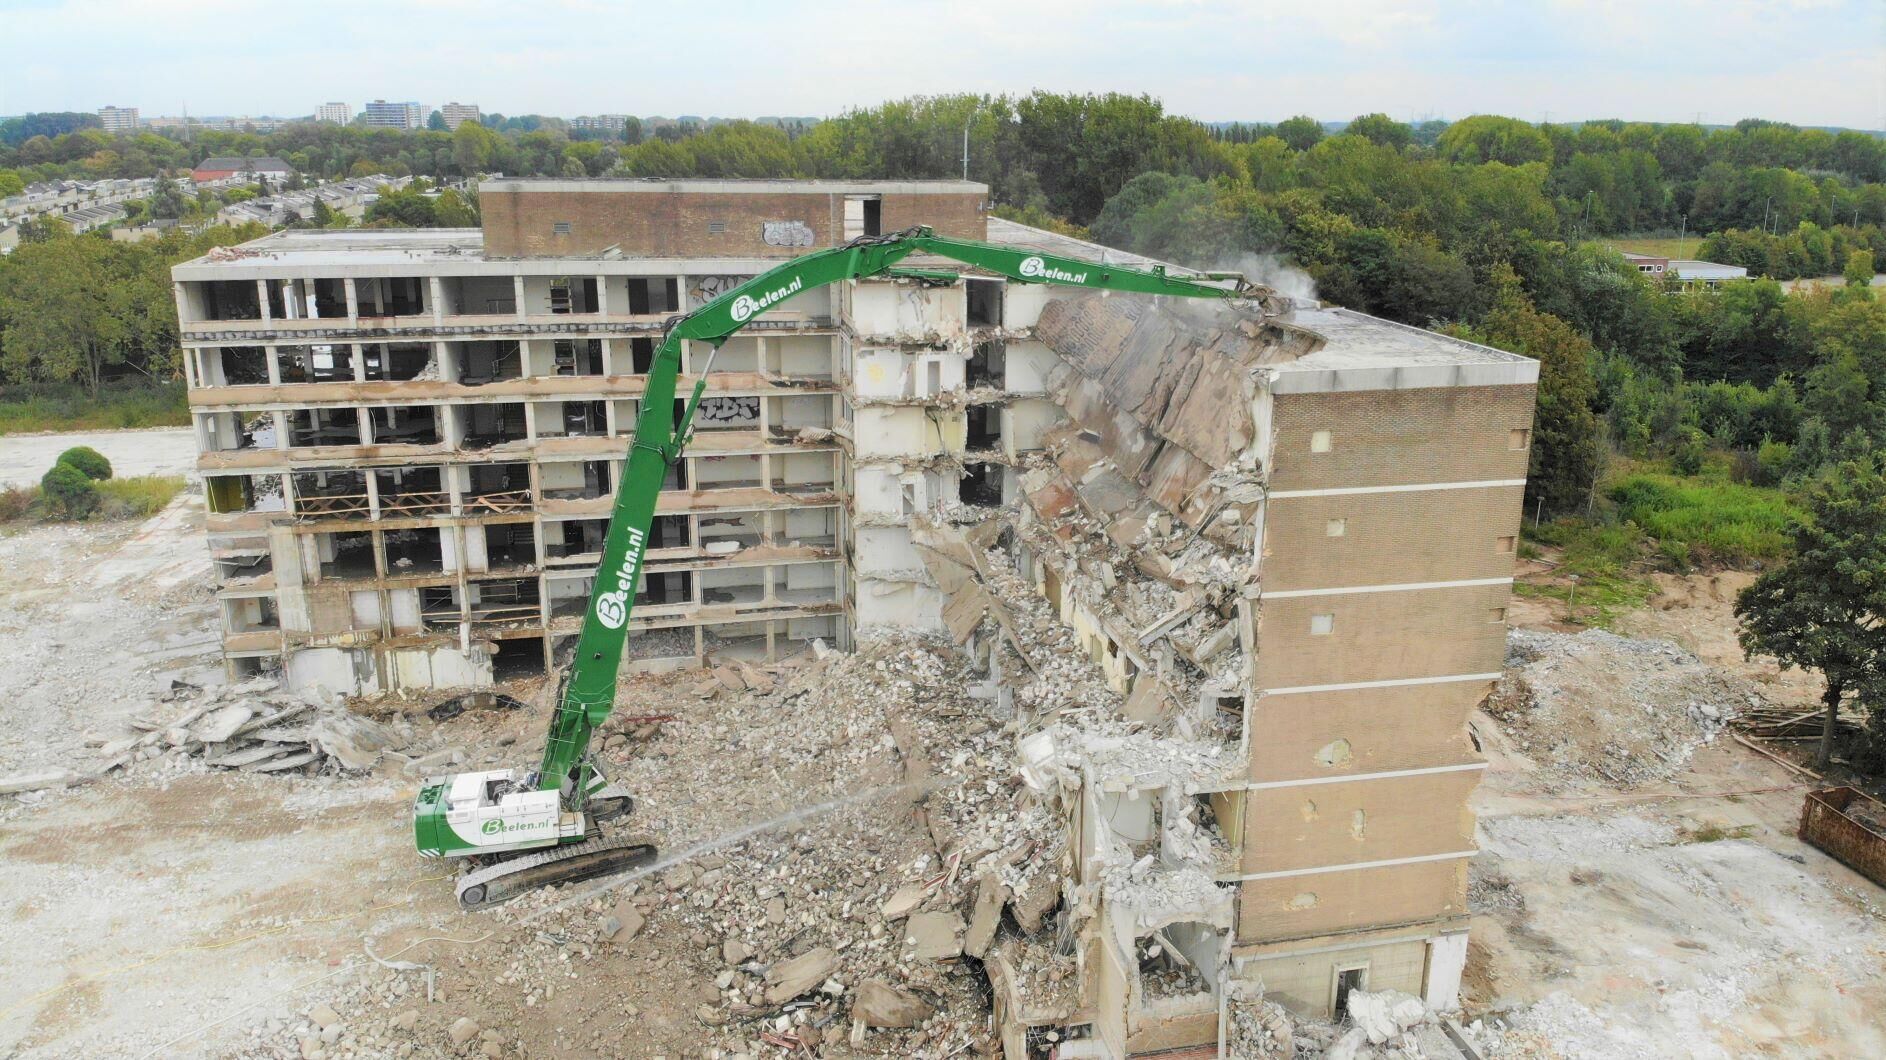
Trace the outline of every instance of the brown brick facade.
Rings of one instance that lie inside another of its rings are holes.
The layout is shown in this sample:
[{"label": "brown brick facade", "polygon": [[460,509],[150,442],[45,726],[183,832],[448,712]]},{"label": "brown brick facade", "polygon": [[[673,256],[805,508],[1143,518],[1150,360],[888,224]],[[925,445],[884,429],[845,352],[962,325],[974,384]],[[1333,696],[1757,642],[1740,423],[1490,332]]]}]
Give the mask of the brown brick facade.
[{"label": "brown brick facade", "polygon": [[[1262,599],[1255,684],[1263,689],[1499,672],[1504,659],[1505,612],[1510,586],[1498,584],[1403,591]],[[1329,616],[1330,633],[1310,632],[1318,616]]]},{"label": "brown brick facade", "polygon": [[1468,858],[1457,858],[1377,868],[1330,872],[1244,882],[1240,889],[1236,938],[1242,943],[1310,937],[1433,920],[1463,913],[1466,909]]},{"label": "brown brick facade", "polygon": [[1265,554],[1262,575],[1265,592],[1292,590],[1510,577],[1513,573],[1524,487],[1505,487],[1275,498],[1267,502],[1264,518]]},{"label": "brown brick facade", "polygon": [[1262,873],[1395,860],[1456,852],[1472,847],[1473,817],[1466,804],[1467,795],[1479,781],[1479,769],[1246,791],[1242,873]]},{"label": "brown brick facade", "polygon": [[[629,258],[788,258],[845,242],[845,190],[806,183],[755,181],[754,190],[717,191],[639,182],[602,180],[591,182],[498,181],[484,185],[479,192],[487,255],[494,258],[595,256],[613,247]],[[948,183],[933,191],[897,191],[912,184],[888,184],[879,198],[883,233],[924,223],[949,236],[985,239],[984,192],[949,190],[974,186]],[[766,222],[797,222],[812,231],[816,246],[777,246],[762,238]]]},{"label": "brown brick facade", "polygon": [[1468,716],[1489,691],[1490,682],[1480,681],[1385,687],[1258,697],[1251,712],[1251,777],[1265,782],[1386,772],[1462,763],[1477,760],[1466,730]]},{"label": "brown brick facade", "polygon": [[[1273,415],[1274,441],[1269,479],[1273,491],[1449,482],[1523,479],[1527,473],[1528,447],[1514,447],[1513,431],[1531,430],[1536,386],[1530,385],[1292,394],[1277,395]],[[1319,431],[1330,431],[1330,451],[1312,452],[1313,435]]]}]

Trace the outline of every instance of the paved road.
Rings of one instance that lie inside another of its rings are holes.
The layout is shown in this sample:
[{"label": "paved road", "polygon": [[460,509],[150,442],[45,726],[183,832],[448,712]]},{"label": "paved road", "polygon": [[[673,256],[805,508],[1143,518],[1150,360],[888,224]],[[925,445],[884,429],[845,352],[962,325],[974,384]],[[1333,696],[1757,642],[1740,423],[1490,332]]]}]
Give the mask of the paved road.
[{"label": "paved road", "polygon": [[83,444],[99,451],[112,463],[116,477],[156,474],[184,474],[194,479],[196,448],[193,433],[189,428],[157,428],[153,429],[16,435],[0,436],[0,488],[36,483],[65,449]]}]

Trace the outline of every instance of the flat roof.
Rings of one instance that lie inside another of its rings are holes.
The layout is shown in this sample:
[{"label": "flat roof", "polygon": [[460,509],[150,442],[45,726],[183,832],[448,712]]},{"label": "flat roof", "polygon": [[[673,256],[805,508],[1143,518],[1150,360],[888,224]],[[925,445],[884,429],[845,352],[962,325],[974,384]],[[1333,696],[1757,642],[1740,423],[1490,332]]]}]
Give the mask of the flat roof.
[{"label": "flat roof", "polygon": [[1270,388],[1274,393],[1295,393],[1415,388],[1445,386],[1510,385],[1537,382],[1539,362],[1528,357],[1343,308],[1299,306],[1286,322],[1324,338],[1323,346],[1292,360],[1265,366],[1272,373]]},{"label": "flat roof", "polygon": [[988,194],[989,186],[979,182],[955,180],[900,180],[848,181],[774,178],[711,179],[605,178],[582,179],[538,178],[496,178],[480,183],[480,192],[537,191],[555,192],[773,194],[798,191],[814,194]]}]

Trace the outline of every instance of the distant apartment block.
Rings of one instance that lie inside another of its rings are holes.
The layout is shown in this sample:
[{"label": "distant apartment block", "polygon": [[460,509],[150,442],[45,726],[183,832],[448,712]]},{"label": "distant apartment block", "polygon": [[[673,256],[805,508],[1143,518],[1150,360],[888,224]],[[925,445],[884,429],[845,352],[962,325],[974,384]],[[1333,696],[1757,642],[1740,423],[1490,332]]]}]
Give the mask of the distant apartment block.
[{"label": "distant apartment block", "polygon": [[475,104],[463,104],[452,102],[441,107],[440,112],[448,130],[455,130],[462,124],[468,121],[477,125],[480,121],[481,115],[479,107]]},{"label": "distant apartment block", "polygon": [[135,107],[106,106],[99,108],[98,114],[104,131],[110,133],[136,132],[140,128],[139,109]]},{"label": "distant apartment block", "polygon": [[315,120],[319,122],[325,122],[343,125],[350,123],[352,119],[352,109],[349,104],[342,102],[328,102],[317,107],[315,113]]},{"label": "distant apartment block", "polygon": [[629,116],[624,114],[600,114],[579,116],[570,120],[570,128],[574,130],[594,131],[619,136],[624,131]]},{"label": "distant apartment block", "polygon": [[421,103],[408,101],[390,103],[384,100],[376,100],[364,105],[365,123],[371,127],[410,130],[423,128],[429,115]]}]

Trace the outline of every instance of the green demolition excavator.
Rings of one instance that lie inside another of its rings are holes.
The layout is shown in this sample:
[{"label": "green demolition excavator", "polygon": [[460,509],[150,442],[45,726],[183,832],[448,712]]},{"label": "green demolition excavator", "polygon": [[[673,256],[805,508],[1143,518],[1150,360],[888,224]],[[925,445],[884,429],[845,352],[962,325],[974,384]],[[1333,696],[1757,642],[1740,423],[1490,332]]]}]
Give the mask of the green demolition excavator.
[{"label": "green demolition excavator", "polygon": [[[1246,283],[1238,274],[1168,275],[1164,268],[1138,269],[1072,259],[1026,249],[937,236],[925,226],[893,234],[861,237],[844,246],[800,256],[731,289],[671,323],[650,367],[637,424],[581,630],[537,768],[470,772],[426,779],[416,799],[414,825],[418,851],[424,857],[467,857],[473,865],[459,876],[456,894],[465,909],[500,901],[535,887],[604,876],[653,860],[655,848],[639,838],[610,836],[600,825],[629,811],[631,796],[609,784],[590,752],[592,736],[613,710],[618,674],[649,529],[662,483],[683,451],[718,347],[755,318],[802,292],[845,280],[887,275],[948,284],[958,277],[947,270],[896,268],[913,253],[945,258],[1023,283],[1039,283],[1155,295],[1260,301],[1274,309],[1275,292]],[[693,340],[712,347],[677,424],[674,399],[684,343]]]}]

